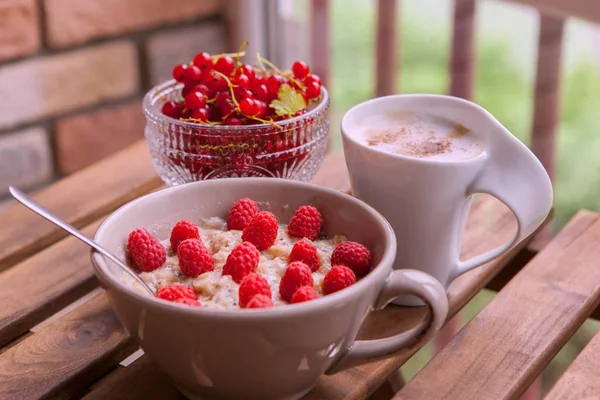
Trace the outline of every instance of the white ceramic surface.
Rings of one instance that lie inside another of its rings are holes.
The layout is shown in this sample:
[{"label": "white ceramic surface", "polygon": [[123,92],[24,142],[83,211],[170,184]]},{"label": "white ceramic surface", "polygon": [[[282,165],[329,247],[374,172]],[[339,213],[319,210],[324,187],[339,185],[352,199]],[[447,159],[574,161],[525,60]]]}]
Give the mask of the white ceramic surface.
[{"label": "white ceramic surface", "polygon": [[[391,271],[396,249],[396,241],[392,229],[382,216],[366,204],[341,192],[310,184],[270,178],[234,178],[198,182],[170,188],[144,196],[120,208],[100,226],[95,236],[97,241],[118,256],[124,257],[124,247],[128,233],[138,227],[147,227],[161,240],[168,237],[172,226],[181,218],[199,222],[202,218],[216,216],[225,217],[234,201],[248,196],[259,202],[269,202],[271,211],[282,221],[287,221],[299,205],[312,204],[319,208],[324,218],[323,231],[328,234],[339,233],[364,244],[373,251],[375,267],[367,276],[349,288],[313,301],[267,309],[203,310],[158,300],[120,285],[121,270],[102,256],[94,253],[92,257],[93,266],[120,320],[152,361],[173,378],[179,389],[190,398],[233,399],[295,399],[309,391],[323,373],[334,373],[361,363],[388,356],[412,343],[422,334],[424,341],[441,327],[447,315],[448,305],[444,288],[433,278],[424,273],[412,270]],[[386,339],[371,341],[354,341],[361,323],[373,309],[381,308],[402,294],[417,295],[432,308],[432,317],[425,324]]]},{"label": "white ceramic surface", "polygon": [[[544,220],[552,207],[553,197],[551,181],[543,166],[531,151],[505,128],[488,112],[476,104],[456,97],[437,95],[393,95],[373,99],[355,106],[346,113],[341,122],[344,150],[354,195],[372,206],[386,218],[395,230],[397,241],[397,253],[394,269],[410,268],[423,271],[435,277],[446,287],[458,276],[501,255],[533,232]],[[425,158],[414,158],[384,152],[368,146],[349,133],[353,126],[369,116],[399,111],[432,115],[453,121],[482,136],[484,140],[484,151],[474,158],[449,161],[436,161]],[[497,248],[465,261],[459,259],[462,240],[472,197],[476,193],[488,193],[505,203],[517,217],[518,229],[512,240]],[[394,302],[398,304],[420,304],[413,298],[403,297]]]}]

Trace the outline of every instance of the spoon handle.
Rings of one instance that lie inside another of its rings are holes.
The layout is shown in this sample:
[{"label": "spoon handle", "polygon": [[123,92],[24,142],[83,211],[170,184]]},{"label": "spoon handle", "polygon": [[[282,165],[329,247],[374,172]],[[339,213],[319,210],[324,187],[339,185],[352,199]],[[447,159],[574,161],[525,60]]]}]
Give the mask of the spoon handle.
[{"label": "spoon handle", "polygon": [[99,244],[86,236],[80,231],[55,215],[27,196],[18,189],[12,186],[9,186],[9,191],[14,198],[28,208],[61,228],[85,243],[99,253],[108,258],[125,270],[128,274],[144,287],[153,297],[154,293],[140,277],[130,268],[123,262]]}]

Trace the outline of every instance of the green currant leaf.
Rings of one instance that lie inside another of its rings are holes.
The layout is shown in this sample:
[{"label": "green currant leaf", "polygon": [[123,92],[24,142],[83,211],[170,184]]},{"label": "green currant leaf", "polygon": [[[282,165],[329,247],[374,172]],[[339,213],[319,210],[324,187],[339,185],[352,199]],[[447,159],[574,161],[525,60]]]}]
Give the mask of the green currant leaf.
[{"label": "green currant leaf", "polygon": [[279,89],[277,98],[270,103],[269,107],[274,109],[278,116],[291,116],[297,113],[297,112],[306,108],[307,104],[303,96],[297,92],[288,84],[283,84]]}]

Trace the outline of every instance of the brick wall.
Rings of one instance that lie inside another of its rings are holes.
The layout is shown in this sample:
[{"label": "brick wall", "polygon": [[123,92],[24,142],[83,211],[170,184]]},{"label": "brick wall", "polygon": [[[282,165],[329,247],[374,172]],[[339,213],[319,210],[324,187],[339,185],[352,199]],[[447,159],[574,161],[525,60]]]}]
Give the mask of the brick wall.
[{"label": "brick wall", "polygon": [[142,138],[144,122],[140,99],[152,85],[169,78],[172,65],[190,60],[198,51],[225,52],[226,40],[221,0],[0,0],[0,208],[5,201],[8,185],[13,184],[27,190],[35,190],[62,176],[72,173]]}]

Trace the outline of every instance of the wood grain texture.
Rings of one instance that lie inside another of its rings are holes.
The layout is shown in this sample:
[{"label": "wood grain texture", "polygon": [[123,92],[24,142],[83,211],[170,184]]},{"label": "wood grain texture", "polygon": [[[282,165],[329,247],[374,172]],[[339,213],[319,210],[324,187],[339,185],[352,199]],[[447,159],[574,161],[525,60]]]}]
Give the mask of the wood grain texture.
[{"label": "wood grain texture", "polygon": [[[93,385],[91,392],[84,396],[82,400],[126,399],[179,400],[183,400],[187,399],[176,388],[169,377],[161,371],[151,362],[147,356],[143,356],[127,367],[119,367]],[[131,393],[135,393],[135,397],[131,397]]]},{"label": "wood grain texture", "polygon": [[[0,274],[0,339],[0,346],[22,334],[36,324],[77,299],[98,285],[90,264],[90,248],[75,238],[71,237],[63,240],[38,253],[10,269]],[[87,236],[92,236],[103,218],[86,227],[83,231]]]},{"label": "wood grain texture", "polygon": [[339,190],[346,193],[350,193],[351,189],[348,171],[346,165],[344,156],[340,153],[328,153],[325,158],[319,169],[311,181],[311,183],[329,187],[330,188]]},{"label": "wood grain texture", "polygon": [[317,74],[321,79],[325,87],[331,92],[330,68],[332,51],[330,37],[330,0],[311,0],[310,25],[310,49],[311,73]]},{"label": "wood grain texture", "polygon": [[[357,367],[332,376],[323,376],[316,387],[304,399],[365,399],[377,391],[391,373],[405,362],[424,344],[420,343],[397,354],[394,358]],[[465,242],[462,257],[467,258],[494,247],[511,237],[516,226],[514,218],[505,206],[490,196],[481,195],[474,203],[465,236]],[[160,399],[178,399],[178,394],[172,391],[164,385],[173,385],[163,380],[147,380],[146,385],[131,385],[138,375],[151,376],[152,372],[145,372],[150,365],[145,355],[127,368],[119,368],[112,372],[94,388],[88,398],[100,398],[107,393],[121,393],[124,399],[145,399],[147,393],[161,393]],[[401,307],[391,306],[370,316],[359,334],[359,338],[381,338],[412,327],[427,317],[425,308],[419,307]],[[461,277],[450,288],[451,315],[453,315],[488,282],[517,251],[513,249],[511,253]],[[525,247],[525,241],[520,245]]]},{"label": "wood grain texture", "polygon": [[104,373],[127,354],[131,353],[136,348],[110,308],[107,298],[102,293],[65,316],[43,328],[40,332],[30,336],[0,355],[0,398],[8,400],[15,399],[21,400],[38,399],[43,397],[66,398],[80,391],[86,383]]},{"label": "wood grain texture", "polygon": [[539,9],[542,12],[555,16],[564,18],[569,17],[577,17],[591,22],[600,23],[600,3],[595,1],[585,0],[571,0],[567,1],[563,0],[512,0],[512,1],[521,3],[532,6]]},{"label": "wood grain texture", "polygon": [[600,371],[600,334],[596,334],[588,344],[573,362],[552,388],[545,398],[545,400],[590,400],[598,398],[600,391],[600,381],[598,378],[598,371]]},{"label": "wood grain texture", "polygon": [[552,179],[555,174],[555,144],[559,119],[560,91],[564,23],[563,19],[542,14],[540,20],[536,82],[535,85],[533,119],[531,142],[531,149],[540,160]]},{"label": "wood grain texture", "polygon": [[376,46],[376,55],[375,59],[376,65],[376,79],[375,96],[377,97],[394,94],[396,93],[396,76],[398,72],[396,60],[398,51],[397,48],[397,0],[377,0]]},{"label": "wood grain texture", "polygon": [[[128,201],[158,186],[161,182],[151,166],[150,156],[145,141],[141,141],[123,151],[66,178],[37,193],[33,198],[47,208],[76,227],[84,226]],[[65,232],[19,204],[14,204],[1,211],[0,218],[2,225],[0,232],[0,270],[4,269],[66,236]]]},{"label": "wood grain texture", "polygon": [[473,94],[474,70],[474,40],[475,16],[476,4],[475,0],[456,0],[454,4],[454,14],[451,55],[449,68],[450,72],[450,95],[460,97],[467,99],[471,99]]},{"label": "wood grain texture", "polygon": [[459,399],[463,400],[487,398],[496,400],[518,398],[529,386],[581,325],[598,304],[600,300],[600,271],[597,267],[597,261],[600,257],[600,219],[598,214],[582,211],[510,282],[467,326],[460,331],[451,343],[422,370],[394,399]]}]

